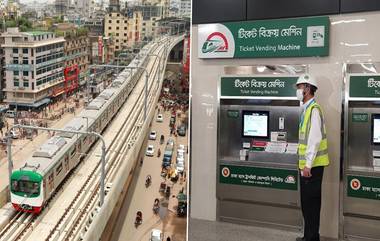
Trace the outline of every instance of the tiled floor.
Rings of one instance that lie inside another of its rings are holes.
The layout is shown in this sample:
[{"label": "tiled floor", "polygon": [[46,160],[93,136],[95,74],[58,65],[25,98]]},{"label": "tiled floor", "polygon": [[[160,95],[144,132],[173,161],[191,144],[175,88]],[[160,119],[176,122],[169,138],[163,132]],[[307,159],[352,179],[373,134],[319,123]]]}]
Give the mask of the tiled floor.
[{"label": "tiled floor", "polygon": [[257,227],[251,226],[241,225],[223,222],[217,222],[207,221],[195,219],[189,219],[189,237],[188,241],[294,241],[300,235],[295,232],[285,231],[268,228]]}]

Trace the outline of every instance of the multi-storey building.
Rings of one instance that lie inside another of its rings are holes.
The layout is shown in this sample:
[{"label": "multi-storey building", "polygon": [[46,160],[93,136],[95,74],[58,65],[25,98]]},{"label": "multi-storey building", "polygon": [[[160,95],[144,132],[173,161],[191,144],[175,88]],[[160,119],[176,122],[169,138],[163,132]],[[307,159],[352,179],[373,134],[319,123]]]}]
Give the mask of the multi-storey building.
[{"label": "multi-storey building", "polygon": [[69,5],[69,0],[55,0],[55,10],[58,15],[62,15],[66,14],[67,9],[68,11]]},{"label": "multi-storey building", "polygon": [[97,64],[110,63],[114,60],[115,54],[115,48],[112,37],[92,36],[90,37],[91,47],[91,63],[93,64]]},{"label": "multi-storey building", "polygon": [[88,17],[90,14],[90,7],[92,6],[91,3],[92,0],[74,0],[73,3],[73,5],[77,11],[81,12],[83,15],[83,17]]},{"label": "multi-storey building", "polygon": [[113,40],[115,45],[115,51],[119,51],[128,46],[128,25],[129,27],[128,20],[128,15],[121,12],[111,12],[105,16],[104,24],[105,28],[104,31],[104,35],[108,37],[112,37]]},{"label": "multi-storey building", "polygon": [[9,28],[1,36],[5,42],[0,46],[4,49],[5,63],[5,86],[3,89],[5,99],[3,100],[11,105],[24,106],[28,108],[37,108],[49,102],[51,98],[56,97],[53,90],[58,86],[63,86],[64,78],[64,45],[65,39],[62,37],[56,37],[54,33],[48,32],[19,32],[18,28]]},{"label": "multi-storey building", "polygon": [[110,0],[109,2],[109,6],[108,10],[111,12],[119,12],[120,10],[120,5],[119,0]]},{"label": "multi-storey building", "polygon": [[179,12],[180,16],[185,17],[190,17],[191,13],[191,1],[189,0],[181,0],[180,3]]},{"label": "multi-storey building", "polygon": [[104,19],[100,19],[98,18],[96,19],[92,19],[85,21],[84,25],[89,31],[88,35],[91,36],[102,36],[104,32]]},{"label": "multi-storey building", "polygon": [[[73,71],[78,70],[79,74],[78,78],[79,86],[85,85],[89,74],[89,69],[91,46],[89,37],[87,31],[83,29],[76,29],[73,31],[65,34],[65,39],[66,41],[64,47],[64,52],[66,57],[65,62],[65,68],[66,74],[70,69]],[[67,76],[65,76],[65,77],[67,81]]]},{"label": "multi-storey building", "polygon": [[162,19],[163,15],[163,9],[161,6],[153,5],[143,5],[141,6],[137,6],[132,9],[134,11],[140,11],[142,14],[143,19],[141,31],[141,38],[144,39],[150,39],[154,37],[156,28],[156,21]]},{"label": "multi-storey building", "polygon": [[142,14],[140,11],[134,11],[132,14],[131,18],[129,18],[128,23],[128,40],[127,38],[128,43],[128,47],[131,47],[142,40],[141,36],[142,26],[143,19]]}]

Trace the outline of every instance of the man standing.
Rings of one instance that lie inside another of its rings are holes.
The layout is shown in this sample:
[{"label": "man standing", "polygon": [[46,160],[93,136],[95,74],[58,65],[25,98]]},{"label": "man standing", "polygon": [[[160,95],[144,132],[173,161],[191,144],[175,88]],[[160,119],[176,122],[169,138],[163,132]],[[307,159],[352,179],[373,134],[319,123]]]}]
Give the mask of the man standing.
[{"label": "man standing", "polygon": [[301,205],[304,222],[304,237],[295,239],[297,241],[320,241],[319,231],[320,221],[321,197],[321,189],[324,169],[329,163],[326,133],[324,118],[321,107],[315,102],[314,95],[317,89],[317,84],[315,78],[308,74],[304,74],[299,77],[296,84],[297,88],[297,99],[302,102],[302,113],[299,125],[299,145],[298,150],[300,175]]}]

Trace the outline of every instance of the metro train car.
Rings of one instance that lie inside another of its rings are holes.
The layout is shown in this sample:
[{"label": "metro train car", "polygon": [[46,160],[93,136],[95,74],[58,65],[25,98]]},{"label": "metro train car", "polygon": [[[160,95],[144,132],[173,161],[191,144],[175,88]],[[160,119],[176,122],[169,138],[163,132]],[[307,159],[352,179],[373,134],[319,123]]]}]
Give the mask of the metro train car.
[{"label": "metro train car", "polygon": [[[83,154],[88,152],[92,144],[96,141],[96,137],[77,134],[73,134],[61,132],[50,138],[36,150],[32,155],[25,159],[24,163],[20,169],[13,171],[11,176],[10,193],[11,202],[14,208],[18,211],[33,213],[38,214],[70,172],[81,161]],[[127,99],[138,80],[143,73],[141,69],[136,70],[132,77],[129,69],[124,69],[113,82],[110,87],[101,92],[99,96],[89,103],[87,107],[76,117],[64,126],[64,130],[80,131],[85,132],[85,131],[101,133],[105,128]],[[140,54],[134,58],[128,66],[146,66],[148,62],[148,54],[153,51],[159,46],[155,43],[149,43],[141,49]]]}]

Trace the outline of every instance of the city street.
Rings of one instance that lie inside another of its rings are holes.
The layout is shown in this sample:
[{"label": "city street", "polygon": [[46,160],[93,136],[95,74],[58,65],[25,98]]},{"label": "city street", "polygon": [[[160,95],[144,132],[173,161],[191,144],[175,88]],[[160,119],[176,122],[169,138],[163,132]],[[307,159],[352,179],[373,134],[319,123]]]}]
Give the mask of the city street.
[{"label": "city street", "polygon": [[[15,139],[12,140],[12,157],[14,169],[20,168],[20,161],[24,160],[24,158],[30,156],[36,148],[42,145],[50,137],[48,132],[38,132],[38,136],[33,136],[33,139],[30,140],[25,138]],[[77,114],[82,110],[84,106],[83,101],[79,101],[79,107],[72,113],[67,111],[59,118],[52,120],[46,120],[48,127],[57,128],[61,128],[65,125]],[[2,146],[4,147],[0,153],[0,192],[4,190],[5,187],[8,186],[9,181],[8,176],[8,161],[6,155],[6,146]],[[63,111],[65,104],[64,102],[58,102],[58,104],[54,104],[51,108],[51,112],[49,111],[46,119],[48,119],[57,113]],[[74,97],[73,95],[70,99],[69,97],[66,105],[66,109],[71,106],[75,107],[74,101]],[[7,117],[9,128],[13,125],[13,119]],[[5,204],[6,200],[0,200],[0,204],[1,206]],[[4,132],[7,128],[3,128]],[[36,121],[35,118],[31,120]]]},{"label": "city street", "polygon": [[[164,150],[168,138],[173,138],[175,145],[172,160],[172,165],[175,165],[176,159],[177,148],[179,144],[188,145],[188,139],[187,132],[185,137],[170,135],[169,123],[171,112],[167,111],[164,112],[162,124],[156,121],[158,110],[156,110],[156,116],[152,123],[151,130],[157,131],[157,140],[148,140],[146,144],[150,144],[154,145],[154,156],[150,157],[144,156],[143,167],[135,169],[135,174],[122,207],[118,216],[111,240],[124,240],[137,241],[144,240],[148,241],[151,234],[151,230],[155,228],[164,232],[164,241],[168,237],[176,241],[186,241],[186,217],[177,217],[177,212],[176,210],[178,202],[176,197],[182,188],[186,189],[186,185],[185,177],[180,178],[175,184],[168,179],[161,177],[161,167]],[[164,182],[171,187],[171,192],[168,204],[165,198],[159,191],[161,181]],[[142,212],[143,221],[141,225],[136,228],[134,224],[137,210]],[[152,210],[154,201],[157,197],[160,201],[161,205],[158,215],[155,215]],[[149,187],[145,188],[145,180],[147,175],[151,175],[152,179],[152,183]],[[165,137],[165,143],[160,146],[159,138],[162,133]],[[185,170],[187,170],[187,165],[188,153],[185,152]],[[157,152],[159,148],[161,151],[161,156],[157,158]],[[179,123],[178,117],[175,123]],[[145,153],[146,146],[143,149]],[[186,116],[183,113],[182,117]]]}]

